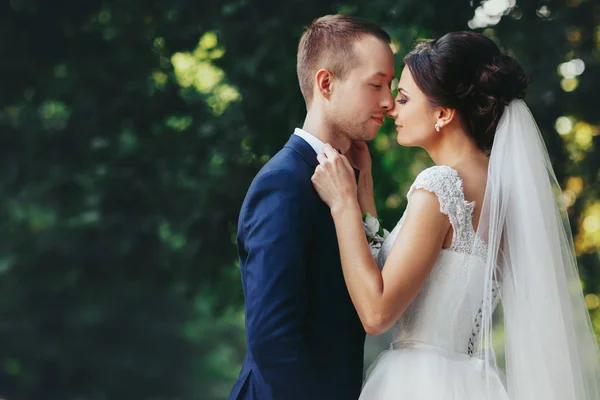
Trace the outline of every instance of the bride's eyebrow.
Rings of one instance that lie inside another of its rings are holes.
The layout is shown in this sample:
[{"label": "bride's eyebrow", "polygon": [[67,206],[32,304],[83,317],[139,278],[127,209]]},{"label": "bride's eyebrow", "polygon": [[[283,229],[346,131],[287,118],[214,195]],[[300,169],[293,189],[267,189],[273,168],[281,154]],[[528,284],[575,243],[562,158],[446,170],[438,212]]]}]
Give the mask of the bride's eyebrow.
[{"label": "bride's eyebrow", "polygon": [[403,88],[398,88],[398,91],[402,93],[403,94],[408,96],[409,93]]}]

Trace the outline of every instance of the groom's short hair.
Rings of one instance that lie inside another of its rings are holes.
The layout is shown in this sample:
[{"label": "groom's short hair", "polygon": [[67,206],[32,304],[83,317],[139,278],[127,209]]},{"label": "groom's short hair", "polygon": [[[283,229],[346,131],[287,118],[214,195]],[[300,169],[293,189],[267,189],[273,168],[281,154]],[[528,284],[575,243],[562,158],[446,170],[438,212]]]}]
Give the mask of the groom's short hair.
[{"label": "groom's short hair", "polygon": [[310,27],[306,29],[300,40],[297,56],[297,72],[301,91],[307,105],[311,102],[313,93],[314,77],[317,71],[323,67],[339,78],[343,79],[355,63],[353,45],[364,35],[371,35],[387,43],[391,43],[391,38],[384,30],[373,23],[358,17],[339,14],[323,16],[313,21]]}]

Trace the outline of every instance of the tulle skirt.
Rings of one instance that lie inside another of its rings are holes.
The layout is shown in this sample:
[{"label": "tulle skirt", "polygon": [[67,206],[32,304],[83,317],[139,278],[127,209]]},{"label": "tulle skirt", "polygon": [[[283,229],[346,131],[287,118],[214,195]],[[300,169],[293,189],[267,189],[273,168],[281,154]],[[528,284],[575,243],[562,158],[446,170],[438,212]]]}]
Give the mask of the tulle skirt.
[{"label": "tulle skirt", "polygon": [[493,369],[490,379],[489,386],[484,374],[484,363],[481,359],[464,354],[444,352],[441,348],[425,345],[402,347],[383,352],[371,366],[359,400],[489,400],[510,400],[499,374]]}]

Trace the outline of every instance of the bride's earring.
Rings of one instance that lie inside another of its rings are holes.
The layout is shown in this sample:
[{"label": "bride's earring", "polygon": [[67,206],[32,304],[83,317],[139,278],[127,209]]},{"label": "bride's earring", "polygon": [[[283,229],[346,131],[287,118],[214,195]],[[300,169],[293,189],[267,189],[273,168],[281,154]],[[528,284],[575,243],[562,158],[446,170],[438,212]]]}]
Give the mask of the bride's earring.
[{"label": "bride's earring", "polygon": [[438,132],[440,132],[441,127],[439,123],[439,122],[435,124],[435,130]]}]

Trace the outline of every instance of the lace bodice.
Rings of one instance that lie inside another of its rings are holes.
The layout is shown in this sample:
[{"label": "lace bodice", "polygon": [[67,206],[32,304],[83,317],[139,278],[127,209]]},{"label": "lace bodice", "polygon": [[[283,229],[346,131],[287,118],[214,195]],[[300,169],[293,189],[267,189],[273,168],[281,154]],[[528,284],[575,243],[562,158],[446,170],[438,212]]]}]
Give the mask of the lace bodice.
[{"label": "lace bodice", "polygon": [[[393,341],[402,343],[419,342],[433,345],[455,353],[472,353],[478,336],[479,328],[478,316],[483,296],[485,245],[476,237],[473,227],[473,210],[476,203],[465,201],[462,181],[455,170],[447,166],[435,166],[425,170],[418,175],[407,194],[409,209],[411,195],[415,190],[422,189],[435,193],[439,201],[441,213],[447,214],[453,230],[453,236],[450,248],[441,251],[427,279],[416,296],[397,323]],[[404,221],[405,214],[387,237],[377,256],[378,264],[383,267]]]}]

